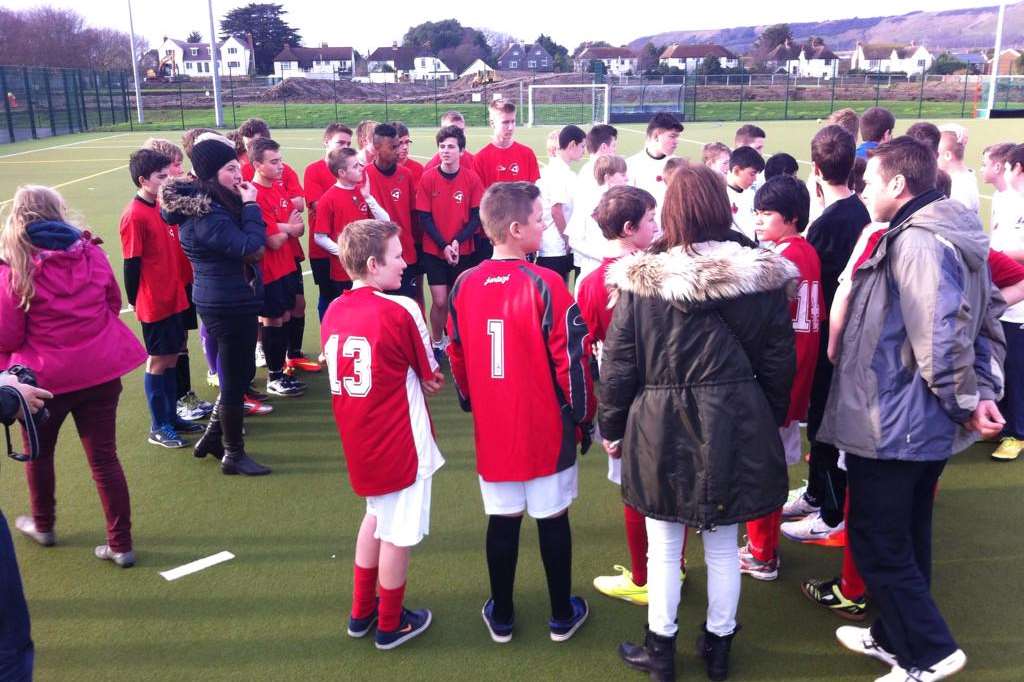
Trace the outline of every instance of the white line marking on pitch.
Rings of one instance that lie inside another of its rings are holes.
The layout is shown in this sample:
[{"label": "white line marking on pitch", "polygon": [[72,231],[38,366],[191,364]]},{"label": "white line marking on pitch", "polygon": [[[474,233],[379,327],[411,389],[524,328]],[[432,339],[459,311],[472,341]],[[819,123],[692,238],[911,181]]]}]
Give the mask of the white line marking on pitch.
[{"label": "white line marking on pitch", "polygon": [[4,155],[0,155],[0,159],[13,157],[28,154],[63,148],[110,139],[116,138],[128,135],[130,133],[121,133],[99,138],[91,138],[87,140],[82,140],[75,142],[47,147],[23,151]]},{"label": "white line marking on pitch", "polygon": [[[119,166],[69,181],[51,186],[52,189],[56,189],[87,180],[106,174],[124,169],[128,167],[128,164],[124,164]],[[13,198],[0,202],[0,207],[13,201]]]},{"label": "white line marking on pitch", "polygon": [[228,561],[236,557],[230,551],[222,551],[220,552],[166,571],[160,572],[161,577],[168,581],[176,580],[180,578],[200,571],[220,563]]}]

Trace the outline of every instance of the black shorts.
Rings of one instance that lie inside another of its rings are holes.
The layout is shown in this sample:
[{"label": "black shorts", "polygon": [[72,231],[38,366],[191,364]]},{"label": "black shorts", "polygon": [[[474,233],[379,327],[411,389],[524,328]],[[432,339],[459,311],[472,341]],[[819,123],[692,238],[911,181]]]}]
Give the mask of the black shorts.
[{"label": "black shorts", "polygon": [[481,262],[479,254],[475,253],[465,256],[461,256],[457,265],[450,265],[445,259],[429,254],[423,254],[420,258],[419,264],[426,275],[429,286],[443,286],[452,287],[461,273],[477,265]]},{"label": "black shorts", "polygon": [[182,317],[184,326],[187,335],[187,330],[193,330],[198,329],[198,320],[195,305],[192,296],[192,283],[185,284],[185,291],[189,306],[186,310],[179,313]]},{"label": "black shorts", "polygon": [[185,326],[183,315],[179,312],[156,322],[141,322],[142,331],[147,354],[151,356],[178,355],[181,351],[185,342],[187,332]]},{"label": "black shorts", "polygon": [[314,283],[321,288],[325,287],[331,283],[330,274],[330,258],[316,258],[309,261]]},{"label": "black shorts", "polygon": [[536,262],[537,265],[555,271],[562,277],[563,281],[568,282],[568,277],[573,265],[573,255],[564,255],[566,256],[537,257]]},{"label": "black shorts", "polygon": [[303,259],[295,258],[296,266],[296,270],[295,274],[297,278],[297,284],[296,295],[304,295],[304,289],[303,262]]},{"label": "black shorts", "polygon": [[259,316],[269,318],[278,318],[295,308],[295,299],[297,284],[295,273],[290,273],[264,285],[264,301]]},{"label": "black shorts", "polygon": [[338,297],[344,292],[352,289],[353,283],[352,281],[346,281],[330,280],[332,300]]},{"label": "black shorts", "polygon": [[403,272],[401,284],[398,289],[387,291],[388,294],[399,295],[407,297],[416,301],[421,284],[421,279],[418,264],[414,264],[407,267]]}]

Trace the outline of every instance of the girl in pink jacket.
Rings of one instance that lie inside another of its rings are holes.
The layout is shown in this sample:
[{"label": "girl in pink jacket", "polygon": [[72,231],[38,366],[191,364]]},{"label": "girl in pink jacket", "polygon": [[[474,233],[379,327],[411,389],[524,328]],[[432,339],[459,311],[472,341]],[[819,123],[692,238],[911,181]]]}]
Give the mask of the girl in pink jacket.
[{"label": "girl in pink jacket", "polygon": [[145,362],[146,351],[119,318],[121,294],[105,253],[97,246],[98,240],[68,223],[63,198],[49,187],[26,185],[16,191],[11,211],[0,234],[0,369],[17,363],[34,369],[39,384],[55,395],[47,404],[50,416],[39,428],[40,449],[37,459],[26,464],[33,516],[19,516],[14,524],[20,532],[44,546],[55,545],[54,453],[60,426],[69,415],[73,417],[98,490],[106,518],[108,543],[95,548],[95,555],[123,567],[133,566],[129,492],[116,450],[116,415],[122,376]]}]

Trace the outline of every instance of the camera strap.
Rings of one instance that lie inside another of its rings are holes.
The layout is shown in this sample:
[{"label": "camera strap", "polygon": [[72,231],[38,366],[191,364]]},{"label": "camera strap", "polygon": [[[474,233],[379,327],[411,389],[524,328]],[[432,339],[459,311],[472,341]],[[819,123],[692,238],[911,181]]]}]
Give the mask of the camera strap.
[{"label": "camera strap", "polygon": [[6,423],[4,425],[6,440],[7,456],[19,462],[33,461],[37,458],[39,450],[39,438],[35,422],[32,417],[30,408],[27,402],[20,392],[9,386],[2,386],[0,390],[13,394],[19,402],[24,417],[20,422],[29,442],[29,450],[28,454],[19,453],[14,451],[11,440],[10,425]]}]

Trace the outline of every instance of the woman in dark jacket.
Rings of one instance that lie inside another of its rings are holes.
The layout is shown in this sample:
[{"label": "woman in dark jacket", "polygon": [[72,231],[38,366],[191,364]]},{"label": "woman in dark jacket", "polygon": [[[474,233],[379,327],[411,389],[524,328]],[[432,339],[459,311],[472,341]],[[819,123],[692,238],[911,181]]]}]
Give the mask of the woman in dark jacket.
[{"label": "woman in dark jacket", "polygon": [[180,224],[180,243],[194,270],[193,300],[207,330],[217,341],[220,393],[206,431],[193,450],[196,458],[211,454],[221,459],[221,467],[224,474],[263,475],[272,472],[246,455],[243,437],[244,394],[255,373],[255,348],[258,328],[257,315],[262,305],[263,289],[261,272],[257,264],[264,252],[266,227],[257,204],[255,186],[243,181],[233,144],[218,135],[208,135],[194,146],[191,159],[197,180],[172,180],[161,189],[161,207],[169,224]]},{"label": "woman in dark jacket", "polygon": [[624,502],[647,517],[649,607],[644,646],[622,643],[619,654],[630,666],[650,672],[653,679],[674,679],[675,623],[680,594],[679,556],[688,525],[702,532],[708,575],[708,612],[698,643],[712,680],[725,680],[740,588],[736,524],[766,514],[786,500],[788,483],[784,451],[777,432],[786,415],[796,361],[786,288],[799,274],[788,260],[759,248],[731,228],[732,216],[722,177],[700,165],[679,171],[669,187],[662,212],[663,238],[648,252],[625,257],[610,267],[606,279],[616,306],[602,353],[600,426],[609,454],[622,456],[622,491]]}]

